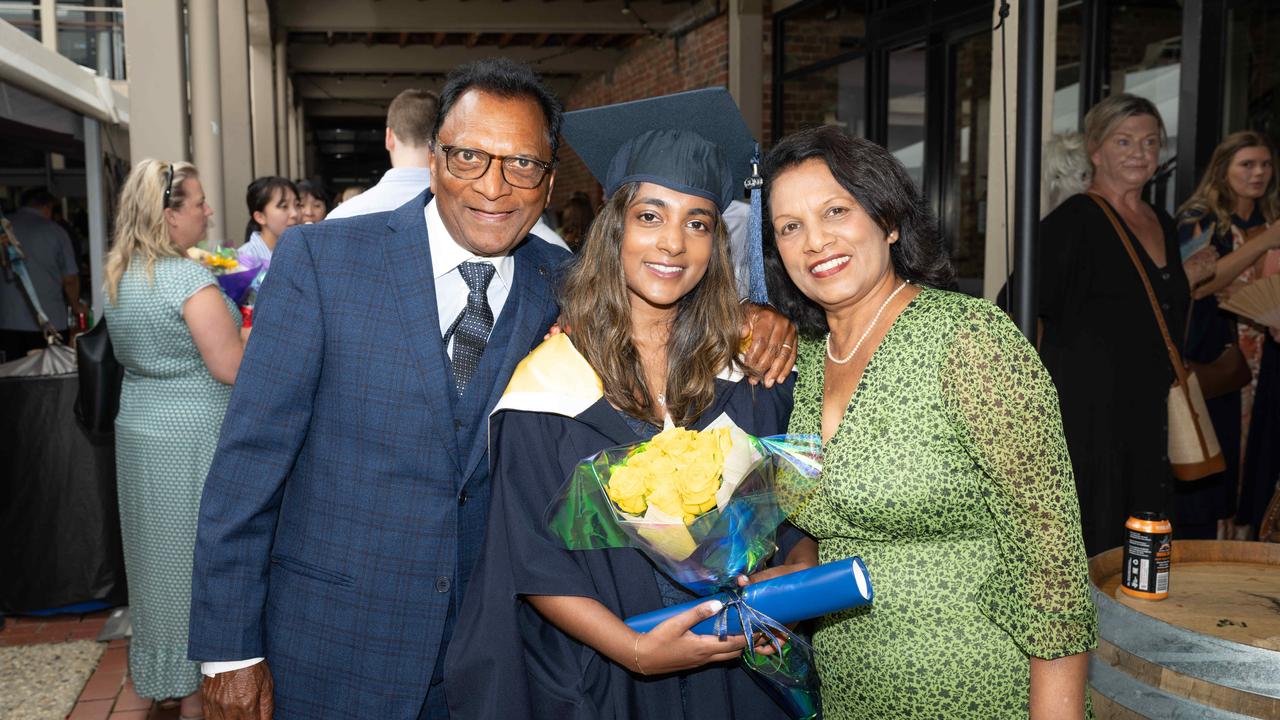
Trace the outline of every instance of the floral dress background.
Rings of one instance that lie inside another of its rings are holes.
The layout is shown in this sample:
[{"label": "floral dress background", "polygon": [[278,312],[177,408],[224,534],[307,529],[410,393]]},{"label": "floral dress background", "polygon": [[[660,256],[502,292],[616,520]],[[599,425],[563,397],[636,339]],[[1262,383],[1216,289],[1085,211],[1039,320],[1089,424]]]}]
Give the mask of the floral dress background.
[{"label": "floral dress background", "polygon": [[[819,621],[815,643],[826,718],[1025,718],[1028,712],[1029,656],[1053,659],[1096,647],[1096,613],[1090,599],[1078,504],[1054,386],[1035,351],[1001,310],[982,300],[925,287],[899,316],[869,362],[838,429],[825,445],[822,486],[793,522],[817,538],[822,563],[858,554],[865,560],[876,594],[872,608],[832,614]],[[791,433],[821,433],[825,343],[819,339],[801,341]]]}]

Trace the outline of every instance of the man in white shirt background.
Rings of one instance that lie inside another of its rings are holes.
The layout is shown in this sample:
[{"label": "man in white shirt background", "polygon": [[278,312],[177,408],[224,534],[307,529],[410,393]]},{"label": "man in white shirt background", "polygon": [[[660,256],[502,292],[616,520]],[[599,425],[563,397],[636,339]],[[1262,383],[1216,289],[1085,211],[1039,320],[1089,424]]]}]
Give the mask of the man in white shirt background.
[{"label": "man in white shirt background", "polygon": [[[428,164],[431,154],[431,135],[438,109],[438,99],[430,92],[419,89],[406,89],[394,98],[388,109],[385,145],[389,155],[391,167],[373,187],[340,204],[326,216],[326,220],[344,218],[397,209],[427,188],[431,182]],[[568,249],[563,239],[540,218],[531,231],[536,236],[555,245]]]}]

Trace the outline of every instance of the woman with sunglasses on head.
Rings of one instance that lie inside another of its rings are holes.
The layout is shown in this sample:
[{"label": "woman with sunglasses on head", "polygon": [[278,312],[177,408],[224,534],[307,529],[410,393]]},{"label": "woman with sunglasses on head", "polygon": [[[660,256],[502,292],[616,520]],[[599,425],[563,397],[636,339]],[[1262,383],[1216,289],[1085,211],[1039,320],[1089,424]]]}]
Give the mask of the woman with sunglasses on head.
[{"label": "woman with sunglasses on head", "polygon": [[[446,665],[446,690],[452,719],[504,718],[674,720],[685,718],[785,718],[785,714],[738,663],[745,639],[692,634],[690,628],[715,612],[714,602],[702,603],[642,634],[628,628],[624,618],[697,599],[663,574],[636,548],[570,551],[548,529],[543,512],[579,461],[601,450],[653,438],[668,416],[676,425],[698,430],[725,414],[747,433],[763,437],[783,431],[790,408],[791,382],[751,386],[739,357],[744,308],[739,304],[722,211],[740,191],[754,143],[726,91],[716,89],[569,113],[562,133],[603,185],[608,198],[562,282],[560,308],[569,334],[551,338],[523,360],[491,419],[492,500],[485,546],[462,605]],[[811,561],[817,545],[800,539],[782,556],[799,566]]]},{"label": "woman with sunglasses on head", "polygon": [[201,492],[244,349],[240,314],[219,287],[209,270],[186,257],[186,251],[204,239],[213,210],[208,204],[194,165],[147,160],[136,164],[121,193],[112,246],[106,265],[106,298],[104,312],[115,355],[125,369],[115,433],[119,503],[133,630],[129,651],[130,672],[136,693],[145,698],[181,698],[181,717],[201,718],[198,664],[187,660],[187,632],[191,593],[192,560]]}]

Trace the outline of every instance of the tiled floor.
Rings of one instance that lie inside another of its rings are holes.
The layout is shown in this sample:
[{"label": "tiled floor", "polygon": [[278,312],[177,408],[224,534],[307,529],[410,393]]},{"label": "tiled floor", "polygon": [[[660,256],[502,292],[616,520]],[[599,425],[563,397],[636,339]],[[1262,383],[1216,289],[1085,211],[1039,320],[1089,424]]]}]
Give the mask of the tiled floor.
[{"label": "tiled floor", "polygon": [[[180,714],[176,703],[164,708],[152,701],[138,697],[128,676],[127,639],[110,641],[97,667],[84,687],[72,712],[67,716],[67,720],[177,720]],[[42,644],[96,638],[101,631],[111,610],[88,614],[63,616],[51,618],[13,617],[5,618],[5,625],[0,631],[0,646]]]}]

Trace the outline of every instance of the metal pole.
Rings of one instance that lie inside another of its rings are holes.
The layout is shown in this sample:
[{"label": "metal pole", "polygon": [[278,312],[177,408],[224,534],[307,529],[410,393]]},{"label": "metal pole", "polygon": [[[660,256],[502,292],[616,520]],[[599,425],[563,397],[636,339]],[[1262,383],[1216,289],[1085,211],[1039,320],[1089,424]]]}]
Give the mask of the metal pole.
[{"label": "metal pole", "polygon": [[107,223],[103,183],[103,159],[99,121],[87,115],[84,119],[85,172],[88,219],[92,309],[95,320],[102,317],[102,298],[104,278],[104,263],[106,251],[106,229]]},{"label": "metal pole", "polygon": [[1035,284],[1037,267],[1036,256],[1038,240],[1040,195],[1043,51],[1044,18],[1043,0],[1028,0],[1018,4],[1018,58],[1014,217],[1016,269],[1012,288],[1014,317],[1020,329],[1033,343],[1036,339],[1037,321]]}]

